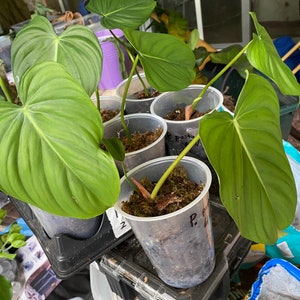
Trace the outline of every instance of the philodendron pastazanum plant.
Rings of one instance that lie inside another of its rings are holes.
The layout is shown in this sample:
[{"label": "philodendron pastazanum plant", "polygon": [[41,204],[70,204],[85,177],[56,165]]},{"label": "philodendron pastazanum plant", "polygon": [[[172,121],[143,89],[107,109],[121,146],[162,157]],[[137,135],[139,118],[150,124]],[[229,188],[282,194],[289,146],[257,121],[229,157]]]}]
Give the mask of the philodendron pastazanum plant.
[{"label": "philodendron pastazanum plant", "polygon": [[[200,123],[199,134],[173,164],[173,168],[194,144],[200,139],[211,162],[218,175],[220,186],[220,193],[222,202],[236,223],[242,235],[254,241],[266,243],[273,243],[277,239],[281,229],[286,228],[293,221],[296,203],[296,190],[292,173],[282,145],[280,126],[280,111],[278,98],[271,84],[263,77],[249,72],[256,69],[275,82],[283,94],[300,96],[300,87],[290,69],[281,61],[267,32],[257,21],[255,14],[251,13],[257,32],[246,46],[237,53],[211,54],[216,55],[215,60],[220,57],[228,65],[206,86],[208,87],[232,65],[240,70],[248,58],[248,71],[243,73],[247,78],[246,83],[239,97],[234,116],[224,112],[214,112],[203,117]],[[102,15],[103,24],[109,28],[119,27],[124,30],[126,38],[135,49],[151,85],[161,91],[168,90],[165,86],[170,78],[165,73],[167,69],[164,63],[169,62],[174,53],[170,52],[162,60],[159,54],[171,42],[166,36],[164,41],[160,40],[160,35],[153,35],[153,40],[148,38],[148,33],[139,32],[127,28],[135,28],[138,24],[135,19],[139,14],[135,12],[139,5],[150,5],[150,1],[127,1],[128,7],[118,1],[104,1],[90,0],[88,7],[91,11]],[[126,21],[129,7],[132,22],[130,27]],[[173,82],[180,81],[181,77],[174,75]],[[156,60],[152,60],[151,51],[154,50]],[[168,175],[167,171],[163,176],[161,184]],[[152,196],[154,197],[160,185],[159,183]],[[201,93],[194,104],[202,98]],[[157,68],[152,71],[152,64]],[[180,57],[186,57],[181,52]],[[177,63],[173,63],[174,69]]]},{"label": "philodendron pastazanum plant", "polygon": [[[225,207],[234,220],[243,236],[254,241],[267,244],[272,244],[283,234],[282,230],[288,227],[293,222],[297,200],[297,196],[294,179],[289,163],[284,151],[280,126],[280,108],[277,94],[269,80],[273,81],[283,94],[300,96],[300,86],[292,72],[281,60],[268,33],[258,22],[254,13],[250,13],[254,22],[257,34],[253,34],[253,39],[237,53],[220,53],[221,62],[225,60],[227,64],[209,83],[206,88],[211,85],[230,67],[235,66],[241,71],[241,65],[245,65],[245,58],[248,58],[248,67],[246,71],[246,80],[238,99],[234,115],[227,112],[213,112],[204,116],[200,121],[199,128],[199,133],[183,151],[157,184],[151,196],[154,197],[167,176],[178,163],[182,157],[188,153],[192,146],[200,140],[210,161],[218,176],[220,187],[220,197]],[[191,106],[193,107],[201,99],[206,89],[205,88]],[[220,59],[217,54],[211,54],[214,60]],[[263,74],[257,74],[257,70]]]},{"label": "philodendron pastazanum plant", "polygon": [[[300,96],[300,87],[290,69],[281,61],[270,37],[263,27],[259,24],[254,13],[251,13],[257,32],[246,46],[237,53],[216,53],[214,59],[220,59],[228,65],[206,86],[208,87],[232,65],[240,71],[247,61],[247,72],[243,71],[246,82],[240,94],[234,116],[226,112],[215,112],[206,115],[200,120],[199,134],[181,154],[169,170],[163,176],[153,193],[154,198],[161,184],[172,169],[196,142],[200,139],[219,179],[221,200],[238,227],[242,235],[256,242],[269,243],[275,242],[283,229],[290,225],[294,217],[296,202],[296,190],[293,176],[282,145],[280,126],[280,111],[278,97],[270,83],[265,77],[273,81],[280,89],[283,94]],[[162,91],[168,90],[167,83],[170,79],[166,73],[169,67],[176,68],[176,63],[165,65],[177,53],[177,49],[172,52],[163,51],[173,40],[161,39],[159,34],[150,39],[150,34],[131,30],[139,24],[135,20],[139,15],[135,10],[140,6],[151,5],[151,1],[126,1],[127,8],[121,1],[105,1],[89,0],[88,9],[103,16],[103,24],[109,28],[119,27],[123,30],[127,39],[136,51],[147,77],[149,83],[154,87]],[[188,72],[181,78],[182,74],[174,72],[173,82],[181,81],[188,82],[192,66],[188,54],[179,53],[182,58],[181,64],[185,63],[182,57],[187,57]],[[125,23],[130,10],[131,24]],[[264,77],[253,73],[254,69],[262,72]],[[194,102],[194,107],[201,98],[206,89]],[[160,58],[160,52],[168,54],[164,58]],[[152,51],[156,54],[153,60]],[[150,69],[154,64],[155,70]]]},{"label": "philodendron pastazanum plant", "polygon": [[[12,68],[20,103],[15,105],[7,92],[5,99],[0,99],[0,190],[20,200],[36,206],[53,214],[81,218],[89,218],[103,213],[117,201],[120,188],[119,176],[112,154],[120,160],[125,156],[121,146],[115,151],[109,146],[112,142],[103,140],[103,126],[99,112],[90,99],[91,94],[97,89],[101,74],[102,54],[99,42],[95,35],[89,28],[79,25],[70,26],[58,37],[49,21],[45,17],[35,16],[17,35],[12,44]],[[115,12],[102,19],[103,24],[109,28],[115,28],[122,24],[130,47],[142,63],[149,82],[161,91],[182,89],[190,84],[194,77],[193,69],[195,62],[193,54],[187,45],[173,37],[166,35],[141,32],[135,29],[149,17],[155,5],[155,1],[98,1],[90,1],[90,6],[97,5],[106,6],[106,10]],[[99,146],[101,142],[106,143],[111,153],[103,151]]]},{"label": "philodendron pastazanum plant", "polygon": [[[68,28],[61,36],[57,37],[47,20],[37,17],[17,35],[12,47],[12,65],[21,105],[0,101],[0,189],[19,199],[56,214],[84,218],[95,216],[114,204],[118,197],[119,189],[119,178],[112,156],[98,148],[103,135],[103,126],[98,112],[89,99],[90,94],[96,89],[100,77],[101,53],[98,42],[89,30],[77,25]],[[234,116],[224,112],[215,112],[206,116],[201,120],[199,134],[188,147],[192,146],[200,137],[209,158],[218,175],[222,202],[239,227],[242,235],[254,241],[268,243],[275,242],[279,231],[290,224],[294,216],[296,201],[296,191],[293,177],[282,146],[280,127],[280,114],[277,96],[269,82],[260,75],[248,74],[246,83],[240,95]],[[139,60],[151,85],[161,91],[182,89],[193,81],[195,60],[192,51],[183,43],[168,35],[142,32],[135,29],[149,17],[155,5],[153,0],[104,1],[90,0],[88,9],[103,16],[101,21],[104,26],[111,29],[122,28],[134,54],[134,62]],[[280,60],[269,36],[254,17],[257,34],[241,52],[240,57],[245,51],[251,65],[276,82],[282,92],[292,95],[300,95],[299,86],[291,72]]]}]

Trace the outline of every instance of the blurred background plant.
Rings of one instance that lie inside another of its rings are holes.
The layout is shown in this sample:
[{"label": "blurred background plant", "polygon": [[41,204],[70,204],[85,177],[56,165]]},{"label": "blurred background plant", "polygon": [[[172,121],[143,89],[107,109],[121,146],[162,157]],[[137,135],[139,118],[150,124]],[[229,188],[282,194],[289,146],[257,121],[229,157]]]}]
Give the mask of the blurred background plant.
[{"label": "blurred background plant", "polygon": [[[15,222],[9,226],[8,230],[0,235],[0,263],[5,260],[9,260],[13,261],[16,256],[15,250],[20,248],[26,245],[25,236],[21,232],[22,227]],[[11,300],[13,295],[13,290],[11,282],[7,277],[0,272],[0,300]],[[1,224],[7,213],[5,209],[0,209],[0,224]],[[4,273],[7,270],[3,270]]]}]

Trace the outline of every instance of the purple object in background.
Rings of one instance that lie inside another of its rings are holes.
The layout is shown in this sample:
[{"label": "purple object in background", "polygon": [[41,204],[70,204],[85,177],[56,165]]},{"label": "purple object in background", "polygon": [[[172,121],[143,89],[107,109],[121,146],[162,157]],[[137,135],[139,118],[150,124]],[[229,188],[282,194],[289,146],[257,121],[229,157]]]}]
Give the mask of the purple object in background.
[{"label": "purple object in background", "polygon": [[[122,71],[119,58],[119,51],[115,41],[111,34],[109,30],[102,30],[100,31],[96,31],[95,33],[98,38],[101,48],[102,48],[103,56],[102,73],[100,82],[98,86],[100,90],[101,89],[107,90],[116,88],[119,83],[124,79],[127,78],[127,74],[129,70],[130,65],[129,58],[125,50],[121,47],[124,56],[124,60],[123,67],[126,74],[122,74]],[[124,33],[119,29],[114,29],[113,32],[119,39],[124,39]]]}]

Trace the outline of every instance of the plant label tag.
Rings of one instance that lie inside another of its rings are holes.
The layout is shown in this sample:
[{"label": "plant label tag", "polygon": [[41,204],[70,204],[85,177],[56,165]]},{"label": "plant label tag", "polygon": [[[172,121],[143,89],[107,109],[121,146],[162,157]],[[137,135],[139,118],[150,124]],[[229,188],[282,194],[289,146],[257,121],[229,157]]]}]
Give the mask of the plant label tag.
[{"label": "plant label tag", "polygon": [[131,230],[131,228],[128,222],[121,216],[120,216],[114,208],[110,208],[106,210],[106,213],[109,220],[114,234],[116,238],[118,238],[130,230]]}]

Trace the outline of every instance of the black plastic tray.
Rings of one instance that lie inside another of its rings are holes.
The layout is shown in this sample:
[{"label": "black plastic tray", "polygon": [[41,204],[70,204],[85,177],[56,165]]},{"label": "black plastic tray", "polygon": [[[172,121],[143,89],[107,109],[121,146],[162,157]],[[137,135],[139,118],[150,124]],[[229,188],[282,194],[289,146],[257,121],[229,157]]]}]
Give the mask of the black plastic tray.
[{"label": "black plastic tray", "polygon": [[132,235],[132,230],[128,231],[118,238],[116,238],[107,215],[103,213],[101,223],[97,232],[91,237],[87,239],[77,239],[63,234],[55,235],[52,239],[48,236],[30,208],[27,204],[13,198],[10,198],[21,216],[25,221],[37,238],[41,245],[57,277],[61,279],[67,279],[94,261],[100,258],[105,253],[125,240]]}]

